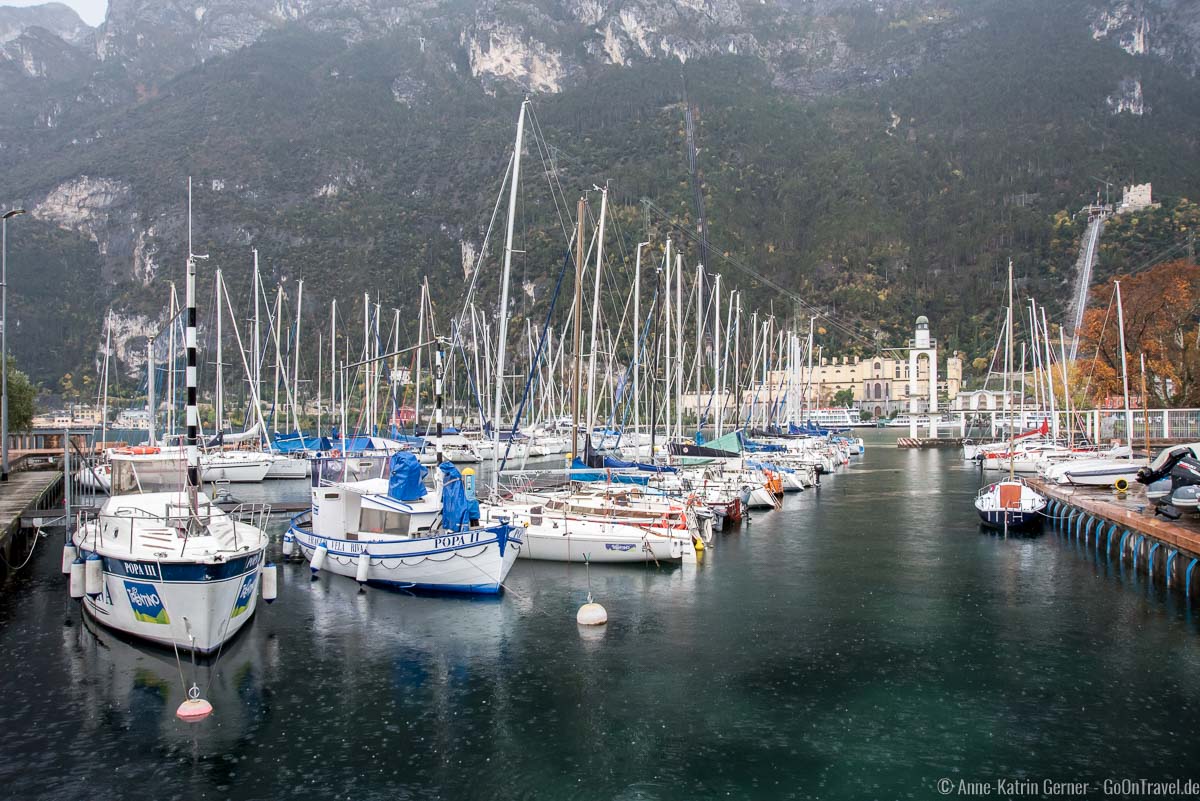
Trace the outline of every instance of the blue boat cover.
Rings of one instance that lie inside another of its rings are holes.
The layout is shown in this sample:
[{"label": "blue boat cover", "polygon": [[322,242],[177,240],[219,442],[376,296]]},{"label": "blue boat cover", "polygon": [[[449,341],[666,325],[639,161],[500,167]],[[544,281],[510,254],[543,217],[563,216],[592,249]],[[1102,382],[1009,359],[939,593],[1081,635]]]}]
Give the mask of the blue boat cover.
[{"label": "blue boat cover", "polygon": [[749,439],[739,432],[739,439],[743,449],[752,452],[781,452],[785,450],[784,446],[755,442]]},{"label": "blue boat cover", "polygon": [[405,501],[414,501],[422,499],[426,493],[426,489],[422,483],[426,470],[419,462],[416,456],[409,452],[400,451],[392,454],[390,461],[390,471],[388,496],[396,500]]},{"label": "blue boat cover", "polygon": [[330,441],[327,437],[303,437],[296,434],[280,434],[276,433],[272,440],[274,448],[278,453],[291,453],[303,451],[326,451],[331,448]]},{"label": "blue boat cover", "polygon": [[457,532],[468,528],[471,520],[478,520],[480,515],[478,501],[467,496],[460,471],[451,462],[443,462],[438,466],[443,475],[442,495],[441,499],[443,525],[447,530]]},{"label": "blue boat cover", "polygon": [[618,469],[634,469],[645,472],[666,473],[674,473],[678,472],[676,468],[671,466],[663,466],[633,461],[626,461],[620,460],[606,455],[603,459],[603,466],[607,468]]}]

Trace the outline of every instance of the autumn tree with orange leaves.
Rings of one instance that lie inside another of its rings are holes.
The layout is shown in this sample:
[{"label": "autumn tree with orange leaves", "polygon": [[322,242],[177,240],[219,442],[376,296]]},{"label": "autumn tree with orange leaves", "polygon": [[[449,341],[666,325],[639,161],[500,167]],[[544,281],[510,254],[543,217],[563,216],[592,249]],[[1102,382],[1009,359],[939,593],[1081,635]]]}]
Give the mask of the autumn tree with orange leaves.
[{"label": "autumn tree with orange leaves", "polygon": [[[1113,281],[1120,281],[1125,324],[1126,357],[1128,364],[1130,394],[1138,394],[1141,384],[1139,357],[1144,354],[1146,362],[1146,384],[1150,407],[1200,406],[1200,329],[1197,314],[1200,309],[1200,268],[1184,259],[1164,263],[1136,274],[1119,276]],[[1114,285],[1111,281],[1092,290],[1090,306],[1085,313],[1080,330],[1079,376],[1088,386],[1088,394],[1093,402],[1099,403],[1107,396],[1121,396],[1122,390],[1118,319],[1114,298]]]}]

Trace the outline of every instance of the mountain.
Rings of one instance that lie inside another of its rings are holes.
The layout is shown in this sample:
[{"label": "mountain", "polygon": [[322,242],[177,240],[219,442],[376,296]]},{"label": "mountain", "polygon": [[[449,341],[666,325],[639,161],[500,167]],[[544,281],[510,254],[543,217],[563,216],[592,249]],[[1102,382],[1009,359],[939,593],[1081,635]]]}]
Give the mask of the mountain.
[{"label": "mountain", "polygon": [[[440,311],[456,309],[475,266],[508,158],[520,98],[532,95],[537,128],[552,151],[531,146],[526,155],[516,313],[531,316],[549,292],[561,258],[563,235],[543,173],[554,172],[570,205],[582,189],[611,180],[616,255],[653,234],[696,238],[696,207],[688,169],[684,95],[695,119],[699,188],[719,269],[759,305],[784,316],[823,310],[826,352],[902,342],[916,314],[928,314],[943,344],[978,356],[991,348],[1004,265],[1012,257],[1025,285],[1053,309],[1067,300],[1074,257],[1064,259],[1061,220],[1094,196],[1098,176],[1115,184],[1153,180],[1156,194],[1178,198],[1200,195],[1200,10],[1188,0],[1067,0],[1050,4],[1028,0],[309,0],[112,0],[105,23],[91,30],[60,5],[0,10],[0,164],[6,204],[22,204],[33,212],[10,227],[15,353],[36,379],[49,382],[94,362],[103,312],[116,309],[118,351],[126,373],[136,371],[145,338],[165,317],[166,280],[181,281],[186,241],[185,177],[196,176],[195,247],[239,286],[246,286],[252,246],[273,280],[304,281],[310,328],[326,325],[328,300],[378,294],[380,304],[410,310],[420,277],[430,275]],[[799,307],[772,284],[806,300]],[[495,269],[479,278],[494,287]]]}]

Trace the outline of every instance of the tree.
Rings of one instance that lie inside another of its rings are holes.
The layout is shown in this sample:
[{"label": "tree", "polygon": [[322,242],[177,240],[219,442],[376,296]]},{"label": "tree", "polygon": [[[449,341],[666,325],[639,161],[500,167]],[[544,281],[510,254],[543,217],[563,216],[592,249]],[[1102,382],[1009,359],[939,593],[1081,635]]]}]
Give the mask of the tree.
[{"label": "tree", "polygon": [[846,388],[837,391],[833,396],[833,406],[838,407],[847,407],[853,404],[853,390]]},{"label": "tree", "polygon": [[1101,302],[1086,311],[1080,333],[1082,358],[1076,368],[1089,388],[1088,394],[1095,403],[1122,394],[1121,354],[1115,297],[1114,281],[1120,281],[1125,325],[1125,340],[1130,392],[1135,395],[1140,388],[1140,356],[1145,355],[1147,392],[1150,406],[1192,406],[1200,401],[1200,350],[1197,346],[1195,317],[1200,300],[1200,276],[1195,265],[1184,259],[1161,264],[1132,276],[1122,275],[1093,291]]},{"label": "tree", "polygon": [[8,393],[8,427],[10,431],[24,432],[30,429],[35,412],[36,388],[24,372],[17,370],[11,358],[8,363],[7,389]]}]

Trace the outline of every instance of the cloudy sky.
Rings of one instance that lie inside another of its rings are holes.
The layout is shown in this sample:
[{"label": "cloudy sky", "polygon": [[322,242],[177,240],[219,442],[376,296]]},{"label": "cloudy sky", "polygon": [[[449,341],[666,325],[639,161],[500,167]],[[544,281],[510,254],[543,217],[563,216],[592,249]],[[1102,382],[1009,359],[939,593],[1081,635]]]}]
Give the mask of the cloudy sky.
[{"label": "cloudy sky", "polygon": [[[103,20],[109,0],[56,0],[73,8],[83,19],[87,23],[94,26],[100,24]],[[41,5],[46,0],[0,0],[0,5],[24,6]]]}]

